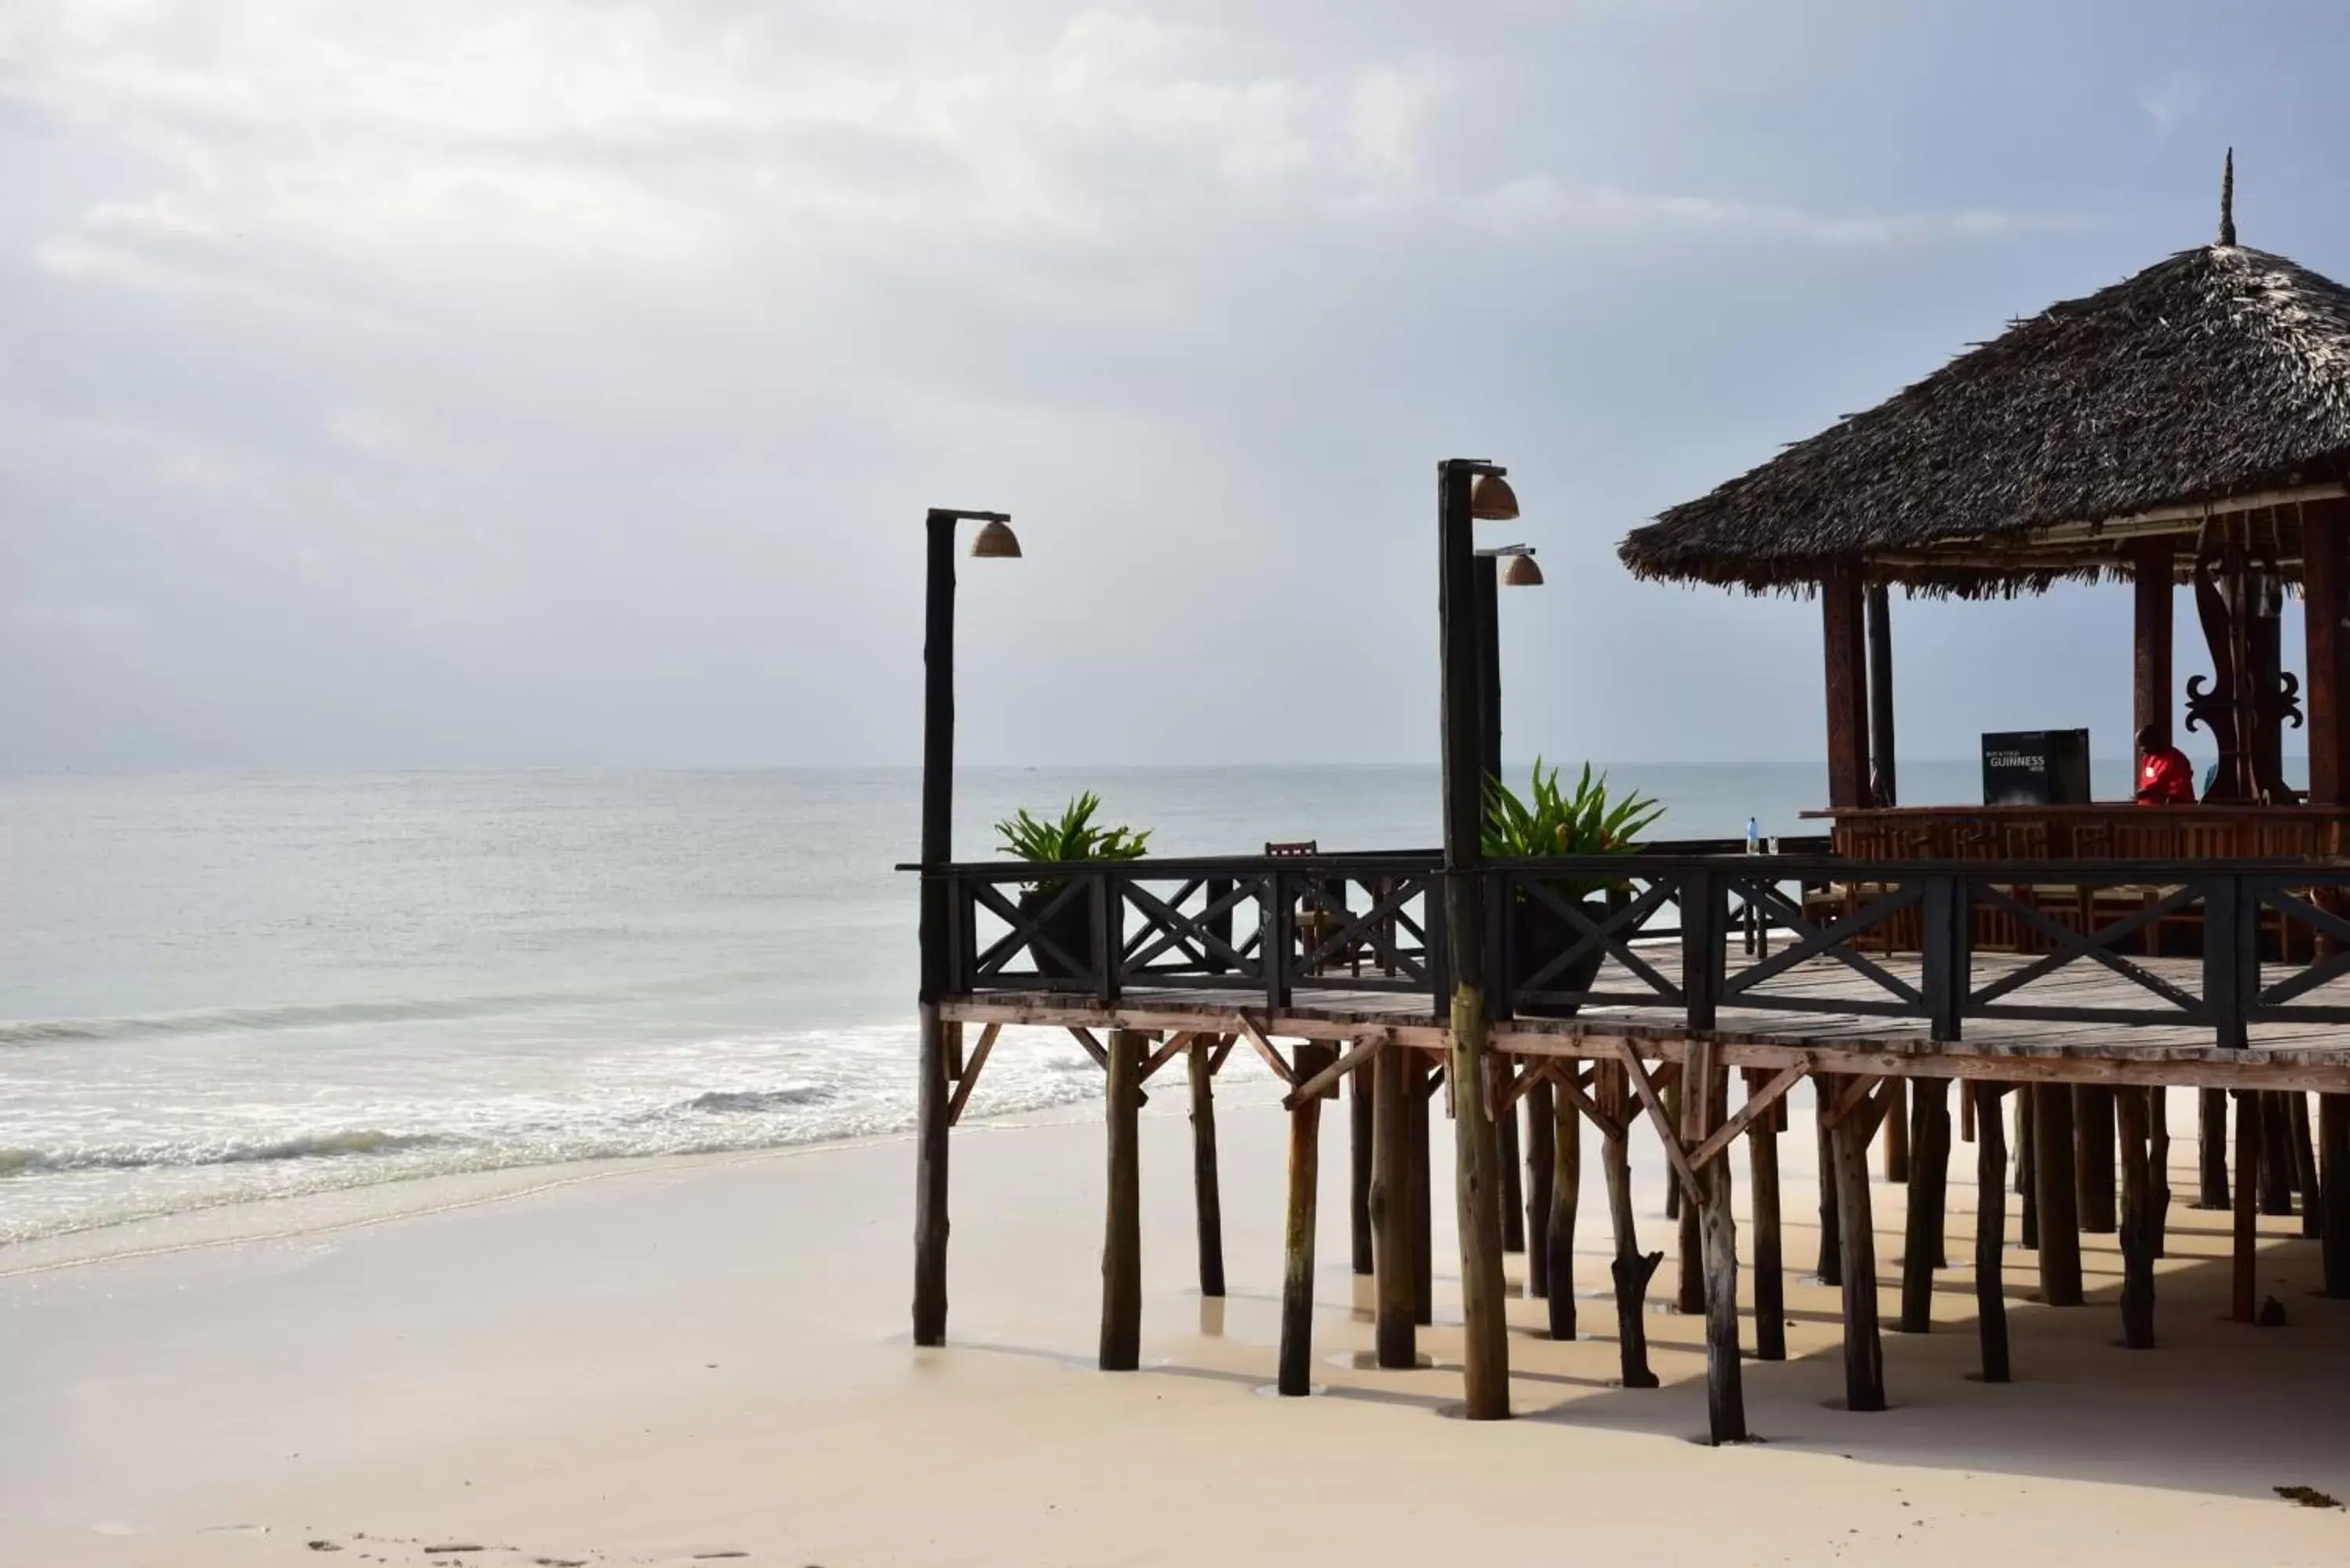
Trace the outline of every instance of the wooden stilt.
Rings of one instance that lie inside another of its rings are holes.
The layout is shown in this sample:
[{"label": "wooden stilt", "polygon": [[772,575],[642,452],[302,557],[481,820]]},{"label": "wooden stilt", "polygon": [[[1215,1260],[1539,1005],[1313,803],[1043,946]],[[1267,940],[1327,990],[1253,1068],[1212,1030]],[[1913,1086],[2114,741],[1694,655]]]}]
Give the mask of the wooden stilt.
[{"label": "wooden stilt", "polygon": [[2236,1160],[2232,1176],[2234,1188],[2231,1270],[2231,1321],[2249,1324],[2255,1320],[2257,1303],[2258,1185],[2264,1119],[2260,1110],[2257,1092],[2236,1091]]},{"label": "wooden stilt", "polygon": [[2282,1216],[2293,1213],[2293,1164],[2289,1122],[2282,1096],[2273,1091],[2262,1093],[2255,1103],[2262,1120],[2260,1137],[2262,1158],[2259,1166],[2259,1212],[2264,1215]]},{"label": "wooden stilt", "polygon": [[1915,1134],[1906,1212],[1901,1309],[1898,1323],[1901,1333],[1923,1334],[1930,1331],[1934,1272],[1941,1265],[1950,1135],[1948,1080],[1921,1078],[1909,1086],[1915,1104]]},{"label": "wooden stilt", "polygon": [[2284,1096],[2293,1153],[2294,1185],[2301,1198],[2302,1236],[2307,1239],[2322,1239],[2324,1201],[2306,1093],[2293,1091]]},{"label": "wooden stilt", "polygon": [[1431,1325],[1433,1288],[1430,1125],[1433,1096],[1441,1078],[1416,1059],[1410,1076],[1417,1103],[1408,1119],[1410,1188],[1409,1194],[1409,1221],[1412,1258],[1413,1315],[1416,1324]]},{"label": "wooden stilt", "polygon": [[1627,1388],[1654,1388],[1659,1380],[1648,1366],[1645,1296],[1650,1280],[1662,1261],[1663,1252],[1639,1253],[1630,1187],[1627,1116],[1629,1112],[1623,1066],[1609,1064],[1600,1068],[1600,1078],[1610,1086],[1599,1107],[1610,1119],[1602,1126],[1602,1165],[1610,1204],[1615,1246],[1611,1272],[1615,1292],[1618,1332],[1621,1383]]},{"label": "wooden stilt", "polygon": [[1570,1096],[1553,1095],[1553,1173],[1547,1218],[1544,1231],[1548,1279],[1548,1324],[1552,1339],[1571,1342],[1577,1334],[1576,1304],[1573,1256],[1580,1194],[1582,1114]]},{"label": "wooden stilt", "polygon": [[2228,1090],[2204,1089],[2199,1092],[2199,1192],[2196,1208],[2224,1210],[2230,1208],[2228,1156]]},{"label": "wooden stilt", "polygon": [[[1305,1397],[1311,1387],[1315,1252],[1319,1158],[1320,1096],[1308,1095],[1290,1113],[1288,1204],[1286,1209],[1277,1390],[1283,1397]],[[1295,1069],[1301,1083],[1331,1064],[1337,1057],[1335,1046],[1302,1043],[1295,1050]]]},{"label": "wooden stilt", "polygon": [[1846,1116],[1833,1131],[1835,1183],[1837,1187],[1843,1275],[1844,1353],[1847,1409],[1856,1412],[1876,1412],[1886,1407],[1878,1316],[1868,1160],[1877,1118],[1866,1105]]},{"label": "wooden stilt", "polygon": [[2149,1134],[2149,1169],[2152,1210],[2149,1228],[2153,1258],[2161,1259],[2167,1253],[2167,1218],[2173,1196],[2169,1181],[2170,1140],[2168,1113],[2168,1091],[2158,1085],[2148,1090]]},{"label": "wooden stilt", "polygon": [[1416,1116],[1424,1127],[1428,1110],[1416,1084],[1422,1072],[1418,1054],[1392,1046],[1373,1058],[1375,1120],[1371,1206],[1377,1241],[1375,1343],[1378,1366],[1387,1369],[1410,1368],[1416,1362],[1415,1287],[1418,1272],[1412,1232],[1410,1120]]},{"label": "wooden stilt", "polygon": [[2113,1092],[2116,1115],[2121,1169],[2119,1238],[2125,1265],[2121,1303],[2125,1346],[2139,1349],[2154,1348],[2154,1305],[2153,1231],[2155,1223],[2149,1150],[2150,1125],[2148,1096],[2162,1091],[2130,1085]]},{"label": "wooden stilt", "polygon": [[1976,1104],[1978,1205],[1975,1252],[1976,1292],[1982,1380],[1987,1384],[2009,1382],[2011,1376],[2005,1302],[2002,1280],[2006,1193],[2005,1126],[1999,1101],[2005,1085],[1985,1081],[1966,1086]]},{"label": "wooden stilt", "polygon": [[1705,1292],[1700,1220],[1698,1206],[1683,1200],[1678,1219],[1675,1310],[1692,1315],[1705,1311]]},{"label": "wooden stilt", "polygon": [[1193,1136],[1195,1208],[1197,1219],[1199,1282],[1202,1297],[1222,1297],[1225,1293],[1217,1147],[1213,1097],[1213,1058],[1219,1043],[1214,1036],[1195,1036],[1186,1050],[1190,1096],[1190,1114]]},{"label": "wooden stilt", "polygon": [[1910,1130],[1906,1084],[1897,1080],[1892,1100],[1884,1117],[1883,1149],[1884,1178],[1889,1183],[1906,1183],[1910,1178],[1911,1166]]},{"label": "wooden stilt", "polygon": [[912,1310],[914,1343],[920,1345],[943,1345],[947,1321],[948,1177],[949,1089],[946,1074],[946,1028],[934,1003],[923,1003],[918,1013],[916,1261]]},{"label": "wooden stilt", "polygon": [[[1768,1362],[1785,1360],[1785,1328],[1778,1142],[1779,1119],[1774,1111],[1784,1106],[1783,1098],[1773,1111],[1752,1121],[1745,1135],[1750,1160],[1753,1272],[1752,1292],[1757,1334],[1757,1359]],[[1760,1069],[1745,1070],[1746,1093],[1751,1099],[1771,1075]]]},{"label": "wooden stilt", "polygon": [[2036,1085],[2032,1090],[2036,1202],[2038,1215],[2038,1252],[2043,1301],[2051,1306],[2079,1306],[2084,1301],[2078,1229],[2073,1099],[2069,1085]]},{"label": "wooden stilt", "polygon": [[1107,1047],[1107,1199],[1102,1266],[1103,1292],[1098,1366],[1107,1371],[1135,1370],[1139,1366],[1141,1293],[1139,1249],[1139,1075],[1148,1036],[1122,1029],[1111,1032]]},{"label": "wooden stilt", "polygon": [[2350,1297],[2350,1095],[2330,1093],[2320,1096],[2319,1113],[2323,1220],[2321,1251],[2324,1295],[2335,1298]]},{"label": "wooden stilt", "polygon": [[[1668,1119],[1674,1126],[1679,1126],[1682,1113],[1681,1085],[1679,1078],[1676,1075],[1667,1083],[1661,1092]],[[1683,1196],[1679,1184],[1668,1180],[1665,1197],[1665,1218],[1677,1222],[1680,1220],[1683,1205]]]},{"label": "wooden stilt", "polygon": [[1352,1272],[1357,1276],[1372,1276],[1376,1271],[1376,1249],[1370,1199],[1373,1174],[1375,1134],[1374,1064],[1367,1062],[1348,1074],[1349,1145],[1349,1211]]},{"label": "wooden stilt", "polygon": [[1523,1211],[1524,1194],[1521,1170],[1521,1143],[1518,1108],[1514,1104],[1496,1109],[1493,1118],[1497,1142],[1501,1184],[1502,1243],[1504,1252],[1524,1252],[1526,1244]]},{"label": "wooden stilt", "polygon": [[2075,1084],[2073,1094],[2076,1147],[2075,1204],[2082,1229],[2089,1233],[2112,1234],[2116,1231],[2116,1110],[2114,1088],[2106,1085]]},{"label": "wooden stilt", "polygon": [[1958,1140],[1963,1144],[1973,1144],[1977,1138],[1977,1118],[1976,1096],[1962,1092],[1958,1096]]},{"label": "wooden stilt", "polygon": [[1823,1285],[1836,1286],[1841,1284],[1841,1231],[1834,1142],[1826,1119],[1835,1099],[1837,1079],[1833,1075],[1814,1075],[1815,1129],[1819,1221],[1815,1277]]},{"label": "wooden stilt", "polygon": [[1550,1257],[1546,1241],[1555,1178],[1555,1134],[1553,1091],[1546,1080],[1531,1087],[1522,1100],[1525,1109],[1525,1140],[1524,1144],[1526,1272],[1527,1294],[1544,1299],[1549,1295]]},{"label": "wooden stilt", "polygon": [[[1700,1212],[1705,1294],[1709,1433],[1713,1444],[1746,1441],[1748,1432],[1743,1404],[1737,1291],[1736,1231],[1732,1211],[1731,1160],[1717,1156],[1699,1171],[1699,1202],[1691,1206]],[[1725,1118],[1726,1073],[1713,1064],[1719,1047],[1702,1040],[1691,1048],[1687,1073],[1690,1078],[1687,1114],[1681,1125],[1684,1143],[1692,1147],[1703,1142]]]}]

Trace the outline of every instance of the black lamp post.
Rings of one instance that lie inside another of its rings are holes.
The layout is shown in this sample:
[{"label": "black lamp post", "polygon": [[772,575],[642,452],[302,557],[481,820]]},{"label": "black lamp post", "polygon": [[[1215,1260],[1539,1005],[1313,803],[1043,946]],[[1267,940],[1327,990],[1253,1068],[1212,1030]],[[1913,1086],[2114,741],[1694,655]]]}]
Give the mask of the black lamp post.
[{"label": "black lamp post", "polygon": [[1005,514],[932,508],[926,516],[927,562],[920,894],[916,1236],[913,1339],[920,1346],[944,1344],[947,1312],[946,1267],[948,1231],[948,1038],[939,1010],[948,965],[946,888],[936,873],[951,861],[954,716],[955,525],[962,520],[983,522],[972,553],[981,558],[1017,558],[1022,553]]},{"label": "black lamp post", "polygon": [[1485,723],[1479,678],[1481,627],[1472,518],[1509,519],[1517,516],[1517,504],[1500,466],[1477,460],[1451,459],[1439,464],[1440,650],[1444,911],[1451,984],[1449,1068],[1455,1114],[1456,1181],[1463,1303],[1465,1412],[1471,1420],[1509,1417],[1507,1334],[1503,1296],[1500,1146],[1486,1089],[1485,945],[1482,836]]}]

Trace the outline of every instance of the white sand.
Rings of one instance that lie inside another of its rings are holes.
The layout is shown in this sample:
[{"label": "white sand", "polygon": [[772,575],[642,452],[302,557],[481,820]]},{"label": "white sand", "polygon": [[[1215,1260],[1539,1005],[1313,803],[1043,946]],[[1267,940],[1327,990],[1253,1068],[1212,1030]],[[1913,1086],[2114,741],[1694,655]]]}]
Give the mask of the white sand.
[{"label": "white sand", "polygon": [[[2118,1350],[2113,1239],[2087,1238],[2092,1304],[2061,1313],[2029,1303],[2030,1254],[2009,1251],[2016,1385],[1972,1383],[1971,1278],[1962,1265],[1941,1276],[1935,1334],[1886,1337],[1892,1412],[1856,1417],[1825,1407],[1842,1390],[1834,1293],[1791,1279],[1791,1362],[1747,1366],[1746,1397],[1761,1446],[1705,1449],[1699,1323],[1660,1311],[1650,1321],[1661,1391],[1618,1391],[1596,1165],[1587,1165],[1579,1276],[1585,1340],[1513,1339],[1516,1422],[1475,1426],[1446,1417],[1458,1374],[1366,1372],[1367,1285],[1347,1273],[1344,1116],[1326,1121],[1318,1345],[1328,1397],[1272,1398],[1283,1117],[1264,1104],[1228,1106],[1223,1120],[1229,1300],[1203,1303],[1193,1288],[1188,1137],[1174,1092],[1145,1116],[1145,1371],[1095,1372],[1103,1139],[1089,1114],[956,1134],[951,1348],[916,1352],[907,1342],[912,1158],[905,1142],[572,1172],[516,1196],[513,1179],[402,1190],[399,1202],[458,1204],[390,1220],[348,1202],[197,1220],[1,1257],[0,1563],[265,1564],[313,1561],[419,1563],[688,1563],[739,1552],[752,1563],[2345,1563],[2350,1513],[2291,1506],[2270,1489],[2296,1482],[2350,1498],[2350,1304],[2314,1298],[2315,1249],[2276,1219],[2263,1279],[2294,1319],[2272,1332],[2223,1324],[2225,1216],[2175,1208],[2154,1353]],[[1814,1255],[1807,1120],[1785,1137],[1789,1262],[1803,1271]],[[1954,1154],[1952,1261],[1970,1253],[1972,1146]],[[1457,1357],[1447,1237],[1440,1236],[1438,1358]],[[1898,1257],[1898,1189],[1879,1189],[1880,1258]],[[1671,1246],[1648,1172],[1643,1243]],[[1516,1301],[1513,1319],[1531,1331],[1543,1303]],[[99,1247],[144,1254],[73,1263]]]}]

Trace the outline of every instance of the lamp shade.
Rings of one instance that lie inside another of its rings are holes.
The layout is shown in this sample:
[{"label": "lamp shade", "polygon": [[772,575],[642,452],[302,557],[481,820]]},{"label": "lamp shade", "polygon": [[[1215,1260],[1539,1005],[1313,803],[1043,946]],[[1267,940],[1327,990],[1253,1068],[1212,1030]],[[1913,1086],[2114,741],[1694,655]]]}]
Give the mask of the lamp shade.
[{"label": "lamp shade", "polygon": [[1471,517],[1480,520],[1513,520],[1520,515],[1518,503],[1513,492],[1504,478],[1497,474],[1485,473],[1475,476],[1471,489],[1470,508]]},{"label": "lamp shade", "polygon": [[1522,587],[1541,586],[1544,581],[1544,574],[1530,553],[1513,556],[1502,580],[1506,586]]},{"label": "lamp shade", "polygon": [[1022,549],[1015,535],[1006,523],[999,520],[987,522],[976,536],[970,554],[976,558],[1021,558]]}]

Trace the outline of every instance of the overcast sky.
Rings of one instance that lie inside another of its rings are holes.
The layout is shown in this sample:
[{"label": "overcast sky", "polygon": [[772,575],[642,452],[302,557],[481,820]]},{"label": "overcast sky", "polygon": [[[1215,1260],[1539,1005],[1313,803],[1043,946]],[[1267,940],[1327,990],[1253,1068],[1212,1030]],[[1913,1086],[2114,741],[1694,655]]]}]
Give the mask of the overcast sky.
[{"label": "overcast sky", "polygon": [[[0,767],[906,763],[919,743],[920,518],[931,504],[1014,512],[1028,558],[964,566],[962,742],[972,762],[1425,761],[1435,754],[1432,466],[1449,453],[1508,462],[1551,585],[1504,599],[1511,752],[1616,759],[1816,759],[1822,725],[1815,607],[1630,582],[1612,555],[1626,530],[1918,377],[2005,323],[2210,237],[2222,147],[2238,147],[2242,239],[2350,277],[2350,36],[2337,4],[1610,3],[1058,5],[1031,2],[10,0],[0,5]],[[2127,747],[2128,596],[2111,588],[2002,607],[1895,605],[1904,753],[1962,756],[1981,729],[2089,723],[2106,753]]]}]

